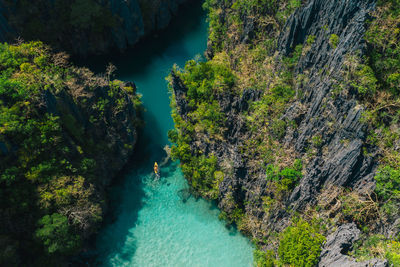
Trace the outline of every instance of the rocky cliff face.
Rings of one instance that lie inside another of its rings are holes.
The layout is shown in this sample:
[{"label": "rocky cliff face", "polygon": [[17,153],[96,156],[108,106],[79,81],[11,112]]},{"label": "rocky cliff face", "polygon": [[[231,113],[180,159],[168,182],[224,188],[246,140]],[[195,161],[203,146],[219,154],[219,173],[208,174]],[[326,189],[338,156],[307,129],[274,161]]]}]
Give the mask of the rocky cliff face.
[{"label": "rocky cliff face", "polygon": [[[317,151],[318,155],[309,164],[305,175],[300,184],[292,193],[290,201],[295,208],[303,208],[317,196],[320,189],[329,184],[340,186],[347,186],[364,190],[370,190],[372,185],[367,186],[373,179],[375,167],[372,156],[364,156],[362,151],[366,138],[366,125],[360,122],[363,111],[363,107],[358,104],[354,94],[340,95],[332,100],[332,92],[336,81],[341,78],[344,72],[346,56],[358,53],[365,53],[365,43],[363,39],[366,28],[365,23],[375,5],[373,1],[343,1],[339,3],[328,1],[312,1],[304,8],[297,11],[288,21],[278,42],[278,48],[281,53],[287,55],[296,45],[304,43],[309,35],[317,37],[309,52],[301,58],[295,70],[296,73],[306,73],[310,80],[304,86],[304,98],[292,104],[282,117],[297,121],[299,126],[296,130],[287,134],[284,141],[301,153],[305,153],[306,148],[310,143],[310,137],[319,136],[324,140],[321,146],[325,147],[325,151]],[[335,48],[329,42],[329,38],[334,34],[340,38]],[[346,140],[345,144],[342,140]]]},{"label": "rocky cliff face", "polygon": [[165,28],[176,13],[180,4],[186,0],[158,0],[146,1],[130,0],[126,1],[120,0],[109,0],[105,1],[87,0],[55,1],[42,0],[33,2],[25,1],[15,1],[1,0],[0,5],[0,42],[13,42],[16,38],[20,37],[28,41],[38,39],[47,43],[58,49],[64,50],[70,53],[81,55],[96,54],[104,53],[115,48],[121,51],[136,43],[144,36],[158,30]]},{"label": "rocky cliff face", "polygon": [[[217,186],[219,207],[226,213],[228,218],[238,223],[239,228],[257,240],[267,240],[259,243],[266,249],[276,249],[276,235],[286,229],[294,216],[324,218],[340,228],[335,232],[329,230],[324,234],[329,236],[321,255],[320,266],[385,266],[388,262],[378,261],[358,263],[344,255],[350,251],[354,241],[359,238],[359,230],[353,225],[340,225],[349,220],[340,206],[344,201],[345,189],[356,195],[373,195],[375,187],[374,177],[378,166],[377,149],[367,142],[367,124],[362,118],[365,108],[354,88],[344,86],[348,81],[348,74],[354,57],[363,58],[367,51],[365,36],[372,13],[376,7],[376,0],[337,1],[311,0],[299,6],[281,27],[279,17],[286,12],[277,7],[278,17],[274,23],[270,10],[255,5],[245,11],[248,6],[237,7],[238,3],[229,3],[222,1],[207,1],[211,7],[211,34],[207,56],[212,64],[220,64],[223,60],[238,76],[239,82],[231,89],[214,93],[214,97],[226,119],[222,127],[223,137],[199,134],[196,106],[189,104],[193,97],[190,84],[194,78],[185,76],[195,72],[188,67],[181,73],[172,73],[172,84],[179,117],[175,120],[180,137],[190,136],[188,143],[192,156],[205,155],[217,157],[219,168],[224,173],[223,180],[214,182]],[[281,113],[275,111],[283,105],[276,105],[284,95],[280,90],[278,98],[274,96],[274,90],[293,87],[291,94],[295,97],[285,103]],[[293,166],[296,159],[302,159],[302,177],[295,183],[289,181],[297,176],[294,166],[289,176],[287,166]],[[271,54],[260,61],[246,60],[254,54],[246,52],[248,44],[256,48],[257,53]],[[374,233],[386,234],[387,229],[393,229],[390,223],[377,225],[371,221]],[[276,37],[277,41],[258,41],[263,32]],[[250,12],[257,12],[268,19],[258,21]],[[260,64],[261,67],[241,67],[241,61],[250,65]],[[250,86],[245,84],[252,78],[260,82]],[[193,181],[196,173],[188,171],[189,181]],[[218,31],[224,31],[228,37],[222,40]],[[194,127],[182,126],[180,118]],[[240,58],[235,57],[235,53],[249,53]],[[254,143],[261,143],[248,154]],[[283,77],[295,78],[287,83]],[[286,173],[275,171],[275,167]],[[235,19],[242,22],[235,25]],[[274,81],[275,75],[281,78]],[[262,73],[257,76],[254,72]]]}]

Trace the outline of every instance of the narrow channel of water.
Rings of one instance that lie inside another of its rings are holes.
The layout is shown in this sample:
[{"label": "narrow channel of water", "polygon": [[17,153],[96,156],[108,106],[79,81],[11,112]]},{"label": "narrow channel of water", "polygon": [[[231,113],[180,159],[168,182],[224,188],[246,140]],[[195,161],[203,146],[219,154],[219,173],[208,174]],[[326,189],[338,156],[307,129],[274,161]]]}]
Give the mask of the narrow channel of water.
[{"label": "narrow channel of water", "polygon": [[112,220],[101,231],[97,240],[98,262],[106,266],[138,266],[143,267],[164,266],[198,266],[233,267],[252,266],[252,246],[245,237],[233,230],[228,230],[218,218],[219,210],[210,203],[202,199],[196,200],[188,194],[188,185],[176,163],[169,163],[161,168],[161,180],[155,181],[152,172],[154,161],[161,162],[165,155],[163,148],[168,142],[166,132],[174,126],[170,115],[169,96],[165,79],[174,63],[183,66],[186,61],[205,51],[207,39],[207,25],[200,4],[190,4],[184,8],[166,31],[141,43],[131,51],[110,60],[116,65],[118,70],[116,79],[130,80],[136,83],[147,111],[145,115],[146,126],[137,146],[137,155],[128,173],[121,183],[114,186],[111,193]]}]

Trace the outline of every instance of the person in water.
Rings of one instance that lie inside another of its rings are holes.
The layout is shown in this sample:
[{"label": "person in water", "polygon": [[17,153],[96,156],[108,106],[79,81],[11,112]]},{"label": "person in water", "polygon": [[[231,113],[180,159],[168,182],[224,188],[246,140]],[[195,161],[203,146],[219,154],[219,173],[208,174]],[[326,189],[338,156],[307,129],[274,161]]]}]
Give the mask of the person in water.
[{"label": "person in water", "polygon": [[156,161],[154,164],[154,172],[156,176],[159,176],[159,169],[158,164]]}]

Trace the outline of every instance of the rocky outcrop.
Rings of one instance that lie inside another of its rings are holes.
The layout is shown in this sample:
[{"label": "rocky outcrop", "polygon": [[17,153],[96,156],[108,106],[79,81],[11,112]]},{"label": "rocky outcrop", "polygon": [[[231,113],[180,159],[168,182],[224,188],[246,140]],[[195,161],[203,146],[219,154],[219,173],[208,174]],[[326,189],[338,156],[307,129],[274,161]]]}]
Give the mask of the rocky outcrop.
[{"label": "rocky outcrop", "polygon": [[20,37],[26,41],[38,39],[47,43],[60,50],[64,50],[72,54],[83,55],[106,53],[115,48],[122,51],[138,42],[143,37],[155,31],[165,28],[169,23],[173,16],[177,14],[179,5],[187,0],[154,0],[150,1],[130,0],[108,0],[104,1],[90,0],[71,0],[61,3],[45,0],[30,2],[24,2],[16,0],[1,0],[0,5],[0,42],[13,42]]},{"label": "rocky outcrop", "polygon": [[[365,110],[359,102],[358,94],[349,87],[341,85],[346,83],[346,69],[349,65],[349,57],[355,55],[362,58],[366,51],[366,46],[364,38],[371,12],[375,9],[376,1],[372,0],[328,0],[309,0],[292,14],[281,31],[277,43],[275,56],[278,63],[281,58],[291,57],[297,45],[303,45],[303,50],[293,69],[294,77],[306,77],[299,89],[301,96],[289,103],[279,120],[295,124],[295,127],[287,127],[283,137],[279,141],[292,157],[305,159],[305,170],[303,176],[288,197],[284,199],[278,208],[265,210],[259,199],[266,198],[269,189],[265,169],[251,165],[250,159],[239,150],[252,135],[244,122],[249,102],[258,100],[261,94],[250,88],[245,89],[242,95],[232,94],[224,92],[216,97],[223,113],[226,117],[224,140],[210,140],[199,135],[192,136],[194,140],[190,143],[192,152],[199,151],[208,155],[212,154],[217,157],[220,165],[230,165],[230,169],[224,173],[224,179],[219,185],[219,207],[228,213],[240,207],[253,219],[250,234],[259,239],[268,238],[271,232],[279,233],[289,225],[292,215],[296,212],[301,213],[309,208],[315,207],[323,190],[329,187],[348,188],[357,193],[371,193],[375,187],[374,177],[377,167],[376,148],[367,145],[367,125],[362,122],[362,115]],[[349,251],[360,232],[354,224],[345,224],[338,222],[339,229],[329,236],[321,256],[320,266],[386,266],[386,262],[374,261],[359,263],[344,254]],[[182,118],[187,117],[186,89],[180,79],[174,78],[173,84],[178,110]],[[244,25],[235,40],[239,43],[228,43],[225,49],[229,50],[231,45],[241,45],[249,41],[256,26],[250,19],[239,17]],[[227,15],[226,0],[221,5],[219,21],[223,24]],[[213,48],[216,43],[210,43],[207,55],[211,60],[215,52]],[[269,249],[273,249],[272,241],[264,245]],[[313,144],[314,137],[321,141],[317,145]]]},{"label": "rocky outcrop", "polygon": [[345,224],[340,226],[335,232],[328,236],[321,255],[321,259],[318,266],[322,267],[335,266],[363,267],[384,267],[388,266],[387,261],[373,260],[368,261],[364,262],[357,262],[345,255],[349,251],[350,251],[353,243],[358,239],[360,232],[354,223],[350,224]]},{"label": "rocky outcrop", "polygon": [[[292,120],[296,120],[300,127],[286,136],[285,141],[303,154],[313,136],[321,136],[326,149],[325,153],[321,151],[319,156],[314,158],[307,168],[307,173],[293,193],[290,199],[291,205],[297,208],[305,207],[317,194],[319,190],[327,184],[353,187],[357,184],[366,184],[372,180],[375,166],[372,157],[364,156],[362,150],[366,136],[366,125],[360,122],[363,107],[357,104],[356,96],[350,92],[346,94],[340,94],[333,98],[332,93],[337,82],[343,79],[346,56],[365,52],[365,43],[363,39],[366,28],[365,22],[369,18],[368,14],[375,6],[374,1],[324,1],[314,0],[303,8],[296,11],[286,24],[278,43],[278,48],[283,55],[287,55],[299,44],[303,44],[308,36],[315,36],[315,41],[306,55],[301,58],[296,68],[296,73],[306,73],[310,80],[303,90],[304,97],[290,106],[283,117]],[[335,34],[340,38],[336,48],[329,41],[331,34]]]}]

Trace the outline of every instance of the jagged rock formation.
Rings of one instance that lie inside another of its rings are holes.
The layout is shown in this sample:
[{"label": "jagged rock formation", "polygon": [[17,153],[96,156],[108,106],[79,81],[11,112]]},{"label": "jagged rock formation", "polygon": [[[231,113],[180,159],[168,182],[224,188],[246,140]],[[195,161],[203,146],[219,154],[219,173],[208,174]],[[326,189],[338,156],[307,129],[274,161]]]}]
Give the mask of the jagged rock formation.
[{"label": "jagged rock formation", "polygon": [[[357,104],[355,96],[350,93],[346,96],[342,95],[332,100],[332,92],[336,81],[341,79],[344,71],[346,56],[365,51],[365,43],[363,39],[366,28],[365,22],[369,18],[368,14],[375,6],[374,1],[318,1],[312,1],[305,7],[299,10],[289,19],[278,43],[278,47],[281,53],[286,55],[298,44],[304,43],[306,36],[312,35],[316,37],[309,52],[301,58],[296,68],[296,73],[306,73],[310,80],[304,87],[304,96],[301,101],[295,102],[289,107],[284,116],[290,120],[296,120],[300,127],[286,136],[285,141],[301,153],[305,151],[311,137],[318,135],[322,137],[326,152],[321,151],[319,156],[314,158],[307,168],[307,173],[293,193],[290,199],[290,203],[297,208],[303,207],[313,199],[325,184],[354,187],[362,182],[363,186],[372,180],[374,175],[374,164],[371,157],[365,157],[362,150],[366,135],[366,126],[360,122],[363,107]],[[332,47],[328,39],[333,33],[340,37],[336,47]],[[342,140],[347,140],[345,145]],[[329,127],[328,122],[333,123]]]},{"label": "jagged rock formation", "polygon": [[345,255],[351,248],[353,243],[359,238],[360,231],[354,223],[352,224],[346,224],[342,225],[333,233],[328,237],[323,250],[321,254],[321,260],[318,266],[322,267],[333,266],[365,267],[383,267],[387,266],[387,262],[383,261],[373,260],[365,262],[357,262]]},{"label": "jagged rock formation", "polygon": [[[282,62],[298,53],[298,58],[290,72],[295,76],[296,97],[286,105],[278,120],[286,123],[278,141],[279,145],[274,152],[278,154],[285,150],[287,162],[279,163],[290,165],[298,158],[302,159],[305,167],[301,178],[287,196],[280,196],[273,184],[266,179],[266,166],[258,166],[250,156],[243,152],[250,140],[256,143],[265,136],[252,134],[246,119],[250,115],[249,104],[259,101],[264,93],[256,88],[244,87],[239,95],[233,90],[217,91],[214,96],[226,121],[223,125],[223,137],[214,138],[200,133],[196,129],[195,105],[190,105],[190,92],[177,73],[172,73],[172,83],[178,115],[195,129],[181,125],[179,131],[188,141],[193,156],[210,155],[217,157],[220,168],[224,173],[223,180],[218,182],[218,205],[232,219],[242,209],[247,222],[238,227],[254,238],[265,240],[283,231],[290,223],[294,214],[306,213],[321,203],[326,194],[331,195],[330,201],[321,204],[328,210],[339,205],[338,197],[345,187],[356,194],[371,194],[375,188],[374,178],[378,165],[376,148],[367,143],[367,124],[361,120],[365,109],[359,100],[358,92],[345,85],[351,63],[349,58],[356,56],[362,58],[367,52],[365,37],[367,25],[376,6],[376,0],[342,0],[338,1],[310,0],[304,2],[286,21],[271,52],[275,62]],[[240,63],[246,58],[236,57],[235,50],[246,51],[244,47],[261,32],[274,36],[278,21],[274,24],[268,11],[257,5],[237,7],[238,1],[233,4],[226,1],[208,1],[212,7],[213,31],[206,54],[209,60],[218,63],[225,59],[236,72],[241,72]],[[386,266],[386,262],[375,260],[365,263],[358,263],[344,255],[358,238],[359,232],[354,224],[343,224],[347,219],[338,219],[334,222],[341,227],[334,233],[328,232],[329,236],[320,260],[320,266]],[[266,15],[262,23],[247,13],[260,9],[260,17]],[[395,229],[390,225],[374,227],[375,233],[385,234],[385,229]],[[266,249],[276,249],[276,242],[261,242]],[[337,218],[338,210],[329,213],[328,218]],[[266,58],[263,67],[273,69]],[[268,82],[266,86],[270,90],[277,82]],[[220,37],[222,30],[228,37]],[[235,19],[241,22],[240,26],[235,24]],[[286,66],[282,63],[277,72]],[[229,16],[237,16],[230,21]],[[302,45],[300,53],[297,45]],[[190,131],[190,139],[185,136]],[[272,49],[266,45],[265,50]],[[274,124],[273,120],[265,122]],[[260,46],[256,41],[254,46]]]},{"label": "jagged rock formation", "polygon": [[104,53],[115,48],[122,51],[138,42],[144,36],[158,30],[165,28],[176,13],[180,4],[186,0],[153,0],[149,1],[129,0],[109,0],[105,1],[87,0],[53,1],[43,0],[32,2],[9,0],[1,0],[0,5],[0,42],[14,42],[16,38],[20,37],[28,41],[38,39],[47,43],[58,49],[64,50],[73,54],[83,55]]}]

